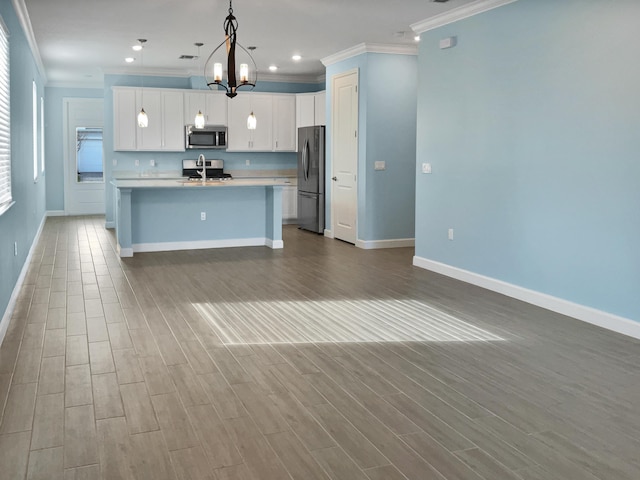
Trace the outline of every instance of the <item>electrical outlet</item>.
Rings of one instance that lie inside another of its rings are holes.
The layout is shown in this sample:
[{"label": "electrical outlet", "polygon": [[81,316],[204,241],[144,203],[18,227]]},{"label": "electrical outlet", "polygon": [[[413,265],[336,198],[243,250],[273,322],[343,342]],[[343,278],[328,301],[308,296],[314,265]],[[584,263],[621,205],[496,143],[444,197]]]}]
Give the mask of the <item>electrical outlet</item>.
[{"label": "electrical outlet", "polygon": [[134,160],[134,164],[137,168],[140,164],[140,163],[138,159],[136,159]]},{"label": "electrical outlet", "polygon": [[432,172],[432,168],[430,163],[423,163],[422,166],[422,173],[427,174],[431,174]]},{"label": "electrical outlet", "polygon": [[14,256],[17,256],[18,254],[18,247],[17,242],[14,242]]},{"label": "electrical outlet", "polygon": [[206,212],[201,212],[201,221],[205,221],[206,219]]},{"label": "electrical outlet", "polygon": [[149,164],[151,164],[149,165],[153,167],[157,164],[156,163],[154,159],[150,159]]},{"label": "electrical outlet", "polygon": [[248,166],[251,164],[250,160],[248,159],[245,160],[245,165]]},{"label": "electrical outlet", "polygon": [[374,166],[374,170],[385,170],[386,166],[386,165],[385,161],[375,161]]},{"label": "electrical outlet", "polygon": [[454,238],[454,230],[451,228],[449,228],[448,231],[448,238],[449,240],[453,240]]}]

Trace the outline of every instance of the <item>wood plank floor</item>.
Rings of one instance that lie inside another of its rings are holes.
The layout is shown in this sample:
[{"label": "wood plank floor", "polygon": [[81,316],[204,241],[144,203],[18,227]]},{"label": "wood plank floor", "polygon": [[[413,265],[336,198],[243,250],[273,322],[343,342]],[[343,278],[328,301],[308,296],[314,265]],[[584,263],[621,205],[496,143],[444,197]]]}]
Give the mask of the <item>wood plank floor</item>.
[{"label": "wood plank floor", "polygon": [[411,266],[412,249],[368,251],[289,227],[284,229],[285,249],[245,248],[142,254],[122,261],[115,255],[113,235],[104,229],[101,217],[48,218],[0,351],[0,479],[15,479],[390,480],[568,479],[637,480],[640,474],[640,342]]}]

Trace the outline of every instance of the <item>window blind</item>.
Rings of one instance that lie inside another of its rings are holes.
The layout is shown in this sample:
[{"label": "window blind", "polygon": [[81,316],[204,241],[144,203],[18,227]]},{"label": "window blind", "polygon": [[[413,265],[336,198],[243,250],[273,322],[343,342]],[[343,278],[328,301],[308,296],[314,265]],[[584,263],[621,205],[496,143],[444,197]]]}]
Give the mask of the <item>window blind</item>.
[{"label": "window blind", "polygon": [[9,65],[10,61],[9,52],[9,33],[0,17],[0,214],[10,207],[12,201],[11,186],[11,158],[10,113],[10,84]]}]

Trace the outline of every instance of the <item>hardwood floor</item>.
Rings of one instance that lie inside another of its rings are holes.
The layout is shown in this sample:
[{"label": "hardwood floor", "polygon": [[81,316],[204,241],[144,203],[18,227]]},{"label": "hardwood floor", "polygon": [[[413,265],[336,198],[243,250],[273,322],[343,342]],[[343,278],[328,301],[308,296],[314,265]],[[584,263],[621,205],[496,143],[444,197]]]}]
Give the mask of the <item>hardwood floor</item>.
[{"label": "hardwood floor", "polygon": [[412,249],[367,251],[289,227],[284,228],[285,249],[243,248],[143,254],[122,261],[115,255],[112,233],[103,229],[103,217],[48,218],[0,351],[0,479],[27,479],[390,480],[566,479],[637,480],[640,476],[640,342],[411,266]]}]

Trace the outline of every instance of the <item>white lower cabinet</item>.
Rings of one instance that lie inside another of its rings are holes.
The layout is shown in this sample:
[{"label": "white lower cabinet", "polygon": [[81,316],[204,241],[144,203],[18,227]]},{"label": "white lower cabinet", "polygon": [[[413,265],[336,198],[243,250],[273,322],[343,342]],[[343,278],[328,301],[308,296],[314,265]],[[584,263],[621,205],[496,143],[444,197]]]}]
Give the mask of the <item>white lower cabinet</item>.
[{"label": "white lower cabinet", "polygon": [[283,186],[282,201],[282,205],[283,209],[282,216],[283,223],[295,223],[297,219],[297,186]]}]

